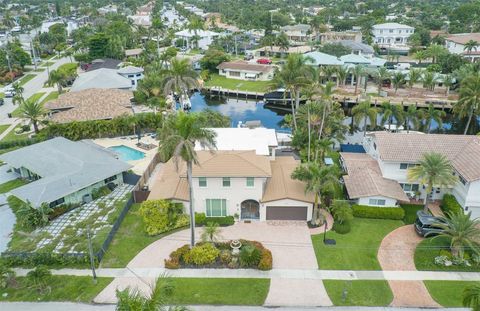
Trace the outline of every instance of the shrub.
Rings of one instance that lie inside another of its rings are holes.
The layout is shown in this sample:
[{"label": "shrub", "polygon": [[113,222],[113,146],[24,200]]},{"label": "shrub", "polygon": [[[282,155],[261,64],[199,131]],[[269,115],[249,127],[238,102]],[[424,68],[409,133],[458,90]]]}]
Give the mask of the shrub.
[{"label": "shrub", "polygon": [[0,263],[0,289],[3,289],[9,287],[10,284],[15,277],[15,272],[4,264]]},{"label": "shrub", "polygon": [[270,250],[263,248],[263,250],[261,252],[261,257],[260,261],[258,265],[258,269],[261,270],[270,270],[272,269],[273,261],[272,255]]},{"label": "shrub", "polygon": [[188,253],[184,254],[183,258],[186,264],[190,264],[201,265],[205,265],[214,263],[218,256],[220,252],[213,244],[209,243],[204,243],[206,244],[197,245],[191,249]]},{"label": "shrub", "polygon": [[165,232],[188,225],[189,221],[188,216],[182,214],[182,204],[177,204],[167,200],[149,200],[143,202],[139,210],[140,215],[142,216],[147,234],[152,235],[156,235]]},{"label": "shrub", "polygon": [[351,226],[349,221],[345,221],[342,223],[338,222],[334,222],[333,227],[333,229],[336,233],[341,234],[346,234],[350,232],[351,230]]},{"label": "shrub", "polygon": [[243,267],[247,267],[258,266],[259,263],[261,258],[261,253],[259,249],[254,246],[250,244],[246,244],[248,245],[243,246],[240,251],[240,257],[239,255],[240,265]]},{"label": "shrub", "polygon": [[92,199],[95,200],[99,198],[103,197],[111,193],[111,191],[106,185],[101,187],[100,187],[93,190],[92,193]]},{"label": "shrub", "polygon": [[234,224],[235,220],[233,216],[217,217],[207,217],[206,218],[205,213],[196,213],[195,216],[195,224],[198,226],[202,226],[209,222],[216,223],[221,226],[229,226]]},{"label": "shrub", "polygon": [[232,259],[232,255],[230,251],[226,250],[222,250],[220,254],[220,259],[222,263],[226,264],[230,263]]},{"label": "shrub", "polygon": [[49,221],[50,220],[52,220],[63,214],[76,208],[80,206],[80,204],[78,203],[76,204],[63,204],[52,208],[52,212],[48,214]]},{"label": "shrub", "polygon": [[387,219],[400,220],[404,218],[405,214],[404,209],[397,207],[378,207],[372,206],[356,205],[352,205],[353,213],[354,217],[365,218]]},{"label": "shrub", "polygon": [[331,208],[335,221],[341,224],[345,222],[347,222],[353,219],[352,210],[347,202],[342,200],[343,201],[337,200],[332,204]]},{"label": "shrub", "polygon": [[442,211],[445,215],[448,215],[448,213],[463,213],[463,209],[454,196],[450,194],[445,194],[443,197],[440,207]]}]

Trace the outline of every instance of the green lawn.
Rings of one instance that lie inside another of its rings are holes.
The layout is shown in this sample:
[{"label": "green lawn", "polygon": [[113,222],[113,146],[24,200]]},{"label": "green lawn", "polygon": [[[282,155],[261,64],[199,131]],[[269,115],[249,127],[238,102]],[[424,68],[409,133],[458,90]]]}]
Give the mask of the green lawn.
[{"label": "green lawn", "polygon": [[34,74],[28,74],[26,75],[19,80],[18,81],[19,86],[23,86],[25,84],[29,81],[33,79],[33,78],[37,76]]},{"label": "green lawn", "polygon": [[11,126],[8,124],[5,125],[0,125],[0,134],[1,134]]},{"label": "green lawn", "polygon": [[413,204],[401,204],[400,206],[404,209],[405,213],[405,215],[404,220],[405,224],[413,224],[418,216],[416,214],[418,210],[422,210],[423,209],[423,205]]},{"label": "green lawn", "polygon": [[462,307],[462,295],[465,288],[471,285],[478,284],[478,282],[460,281],[424,281],[425,284],[430,294],[435,301],[444,307]]},{"label": "green lawn", "polygon": [[216,74],[212,74],[209,80],[205,82],[204,87],[210,87],[214,86],[221,87],[225,89],[245,91],[255,92],[262,93],[266,92],[268,89],[269,81],[248,81],[233,79],[229,79],[225,77]]},{"label": "green lawn", "polygon": [[339,306],[386,306],[390,304],[393,298],[393,295],[387,281],[381,280],[356,280],[352,281],[334,280],[323,280],[324,284],[328,294],[334,305]]},{"label": "green lawn", "polygon": [[142,217],[139,215],[138,210],[140,208],[140,204],[134,204],[123,221],[117,232],[100,264],[101,267],[108,267],[112,268],[125,267],[139,252],[150,244],[167,235],[182,229],[179,229],[155,236],[149,236],[145,233],[143,225]]},{"label": "green lawn", "polygon": [[270,279],[251,279],[229,278],[172,278],[172,282],[174,286],[173,296],[168,299],[168,304],[187,305],[198,305],[202,304],[207,305],[263,305],[269,290]]},{"label": "green lawn", "polygon": [[[97,284],[93,283],[92,277],[80,276],[51,276],[48,282],[50,289],[43,294],[31,286],[26,277],[17,277],[17,288],[0,289],[0,301],[62,301],[83,302],[87,303],[92,301],[113,279],[114,278],[98,278]],[[7,298],[3,297],[3,294],[7,294]]]},{"label": "green lawn", "polygon": [[5,96],[6,95],[2,92],[0,92],[0,98],[4,98]]},{"label": "green lawn", "polygon": [[[28,100],[33,101],[38,101],[41,97],[45,95],[46,92],[38,92],[29,97]],[[18,106],[17,107],[12,113],[12,117],[19,118],[21,115],[21,108],[22,107]]]},{"label": "green lawn", "polygon": [[25,181],[21,179],[16,179],[0,184],[0,194],[6,193],[14,189],[24,185],[26,184],[26,181]]},{"label": "green lawn", "polygon": [[54,91],[50,92],[42,101],[41,104],[43,104],[47,102],[48,101],[52,100],[57,99],[59,95],[58,91]]},{"label": "green lawn", "polygon": [[450,266],[442,266],[434,264],[435,257],[439,256],[440,250],[449,250],[449,244],[448,240],[442,237],[437,238],[432,238],[424,239],[417,247],[415,251],[414,258],[415,265],[417,270],[438,271],[480,271],[480,266],[469,266],[471,267],[454,265]]},{"label": "green lawn", "polygon": [[323,240],[323,234],[311,236],[319,268],[323,269],[342,270],[382,270],[377,260],[377,254],[378,248],[383,238],[390,232],[403,225],[402,221],[378,219],[353,218],[351,225],[351,232],[347,234],[343,235],[332,232],[327,232],[327,239],[336,239],[336,245],[324,245]]},{"label": "green lawn", "polygon": [[20,128],[23,126],[20,124],[18,124],[15,128],[10,131],[1,141],[9,141],[28,138],[29,133],[15,134],[15,130]]},{"label": "green lawn", "polygon": [[[55,64],[53,63],[55,62],[47,61],[40,64],[41,67],[45,67],[49,66],[49,67]],[[54,58],[51,58],[52,61]]]}]

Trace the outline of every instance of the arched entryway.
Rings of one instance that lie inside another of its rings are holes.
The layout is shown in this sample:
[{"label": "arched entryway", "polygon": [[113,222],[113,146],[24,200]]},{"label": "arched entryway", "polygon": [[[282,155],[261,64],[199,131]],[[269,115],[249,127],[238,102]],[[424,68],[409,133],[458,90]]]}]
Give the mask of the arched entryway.
[{"label": "arched entryway", "polygon": [[246,200],[241,203],[241,219],[258,220],[260,217],[260,203],[255,200]]}]

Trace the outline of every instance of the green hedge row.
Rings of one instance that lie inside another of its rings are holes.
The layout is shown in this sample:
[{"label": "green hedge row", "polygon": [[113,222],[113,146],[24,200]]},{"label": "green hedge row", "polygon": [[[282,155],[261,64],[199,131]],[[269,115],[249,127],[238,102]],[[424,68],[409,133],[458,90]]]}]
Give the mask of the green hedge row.
[{"label": "green hedge row", "polygon": [[454,196],[450,194],[445,194],[440,205],[441,210],[444,214],[451,213],[463,213],[463,209]]},{"label": "green hedge row", "polygon": [[210,222],[218,223],[221,226],[229,226],[234,224],[235,220],[233,216],[217,217],[206,217],[205,213],[195,213],[195,225],[197,226],[201,226],[205,225]]},{"label": "green hedge row", "polygon": [[5,252],[1,254],[1,261],[8,266],[17,267],[37,267],[38,265],[42,265],[53,266],[51,265],[66,266],[86,265],[90,262],[89,256],[82,254],[60,254],[49,252],[24,253],[22,252]]},{"label": "green hedge row", "polygon": [[356,205],[352,205],[353,213],[354,217],[364,218],[387,219],[399,220],[403,220],[405,215],[405,211],[401,208],[397,207],[380,207],[372,206]]}]

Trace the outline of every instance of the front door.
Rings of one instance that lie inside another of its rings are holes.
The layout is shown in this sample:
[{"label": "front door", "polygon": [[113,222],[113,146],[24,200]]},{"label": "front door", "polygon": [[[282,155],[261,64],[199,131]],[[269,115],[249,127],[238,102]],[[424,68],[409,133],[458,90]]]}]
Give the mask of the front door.
[{"label": "front door", "polygon": [[258,220],[260,217],[260,206],[258,202],[254,200],[246,200],[241,203],[241,219],[252,220]]}]

